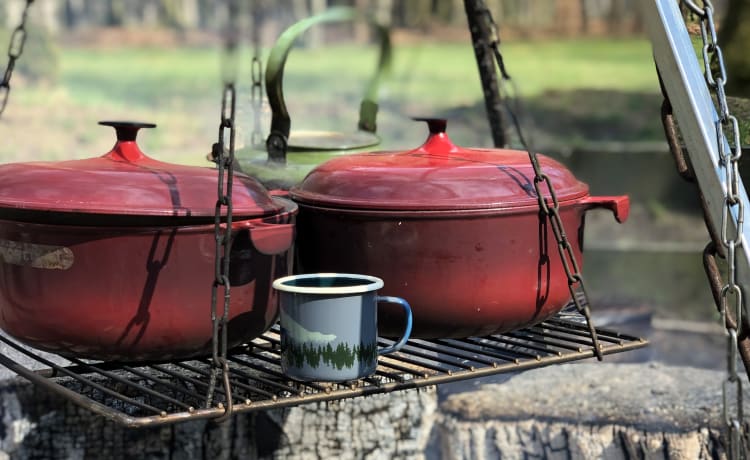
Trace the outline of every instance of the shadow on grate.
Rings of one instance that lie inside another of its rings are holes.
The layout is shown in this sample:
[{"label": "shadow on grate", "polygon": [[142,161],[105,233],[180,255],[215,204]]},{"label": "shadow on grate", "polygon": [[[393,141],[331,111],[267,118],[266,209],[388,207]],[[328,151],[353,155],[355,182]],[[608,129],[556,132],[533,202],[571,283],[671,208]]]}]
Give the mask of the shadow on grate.
[{"label": "shadow on grate", "polygon": [[[586,327],[578,316],[568,314],[559,316],[527,329],[485,337],[461,339],[410,340],[398,353],[380,357],[376,374],[357,381],[334,383],[304,383],[291,380],[282,373],[280,365],[280,341],[278,325],[262,336],[229,353],[229,377],[234,412],[247,412],[410,389],[593,357],[592,342]],[[130,427],[161,425],[196,419],[216,418],[225,414],[226,395],[220,379],[213,392],[211,407],[206,407],[212,369],[209,358],[163,363],[143,363],[89,362],[73,359],[65,366],[58,365],[4,337],[0,338],[6,344],[42,364],[46,369],[34,372],[0,353],[0,363],[21,376],[58,394],[98,414]],[[644,339],[597,328],[598,336],[603,354],[613,354],[647,346]],[[381,340],[381,345],[389,345],[391,341]]]}]

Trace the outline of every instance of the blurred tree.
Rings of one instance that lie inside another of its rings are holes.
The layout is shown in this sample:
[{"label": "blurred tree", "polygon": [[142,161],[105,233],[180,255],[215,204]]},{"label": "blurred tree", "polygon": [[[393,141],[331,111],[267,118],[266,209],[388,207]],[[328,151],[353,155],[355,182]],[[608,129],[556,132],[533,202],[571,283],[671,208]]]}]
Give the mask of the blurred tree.
[{"label": "blurred tree", "polygon": [[431,0],[411,0],[407,1],[397,2],[397,16],[400,20],[400,25],[407,27],[420,28],[424,28],[428,26],[431,20],[432,12],[432,4]]},{"label": "blurred tree", "polygon": [[123,0],[109,0],[106,2],[107,6],[107,13],[106,24],[109,26],[120,26],[124,24],[125,10],[125,6]]},{"label": "blurred tree", "polygon": [[730,0],[727,11],[720,29],[719,42],[722,48],[728,75],[727,80],[727,93],[744,98],[750,98],[750,55],[746,47],[750,42],[750,0]]}]

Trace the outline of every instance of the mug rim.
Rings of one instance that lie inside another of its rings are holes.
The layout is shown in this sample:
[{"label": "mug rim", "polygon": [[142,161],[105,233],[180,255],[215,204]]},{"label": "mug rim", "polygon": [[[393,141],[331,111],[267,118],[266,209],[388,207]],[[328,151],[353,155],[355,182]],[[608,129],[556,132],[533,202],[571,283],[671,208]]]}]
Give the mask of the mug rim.
[{"label": "mug rim", "polygon": [[[284,292],[307,294],[357,294],[375,291],[383,287],[384,283],[382,279],[371,275],[344,273],[312,273],[308,274],[292,275],[274,280],[272,287],[277,290]],[[363,284],[351,286],[322,286],[318,287],[308,286],[292,286],[285,284],[291,281],[302,279],[310,279],[312,278],[326,278],[330,279],[341,278],[352,278],[363,281]]]}]

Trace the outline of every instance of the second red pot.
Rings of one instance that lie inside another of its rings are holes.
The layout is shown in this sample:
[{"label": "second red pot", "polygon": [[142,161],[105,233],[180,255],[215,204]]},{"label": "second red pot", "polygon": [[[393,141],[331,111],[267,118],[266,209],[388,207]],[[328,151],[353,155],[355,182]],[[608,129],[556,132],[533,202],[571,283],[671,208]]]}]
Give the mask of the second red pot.
[{"label": "second red pot", "polygon": [[[298,272],[339,272],[368,274],[384,279],[383,294],[404,297],[412,306],[414,322],[413,338],[463,337],[509,331],[540,322],[560,311],[570,299],[568,284],[550,222],[539,210],[533,182],[535,176],[526,151],[463,149],[452,144],[445,133],[445,121],[430,120],[430,136],[424,145],[411,151],[357,154],[331,160],[312,171],[298,188],[292,189],[291,196],[299,205],[297,251]],[[560,215],[579,265],[582,261],[584,218],[587,210],[601,206],[612,210],[620,222],[628,216],[628,197],[590,197],[588,187],[557,162],[540,155],[539,162],[555,187],[560,204]],[[382,307],[379,320],[381,334],[395,336],[403,328],[401,311]]]}]

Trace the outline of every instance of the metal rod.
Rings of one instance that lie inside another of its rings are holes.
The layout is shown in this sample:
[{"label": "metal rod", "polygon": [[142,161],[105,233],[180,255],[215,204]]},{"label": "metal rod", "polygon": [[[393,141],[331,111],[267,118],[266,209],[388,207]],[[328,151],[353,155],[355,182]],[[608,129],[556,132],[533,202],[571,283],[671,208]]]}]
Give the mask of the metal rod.
[{"label": "metal rod", "polygon": [[[541,330],[541,333],[550,337],[560,338],[562,340],[584,344],[590,346],[592,343],[589,334],[587,333],[572,331],[568,329],[550,324],[545,324],[543,325],[537,325],[532,327],[533,330]],[[615,339],[605,335],[599,334],[599,340],[618,344],[624,342],[619,339]],[[549,331],[561,332],[567,335],[560,335],[552,334]]]},{"label": "metal rod", "polygon": [[[199,387],[205,388],[209,388],[209,383],[203,382],[194,378],[177,372],[166,368],[160,365],[152,365],[151,367],[160,371],[177,379],[185,381]],[[216,391],[222,394],[224,394],[222,387],[217,387]],[[184,367],[179,363],[175,363],[176,366]]]},{"label": "metal rod", "polygon": [[122,395],[102,385],[92,381],[78,374],[72,372],[46,359],[36,355],[20,346],[2,337],[4,342],[8,344],[17,350],[31,357],[65,375],[101,392],[114,397],[130,405],[161,415],[164,411],[153,406],[141,402],[127,396]]},{"label": "metal rod", "polygon": [[[289,379],[286,375],[281,372],[275,371],[243,359],[241,359],[237,356],[231,355],[230,354],[229,359],[237,363],[242,365],[268,374],[277,378],[284,379]],[[327,389],[323,386],[312,382],[297,382],[303,385],[311,388],[318,391],[324,391]]]},{"label": "metal rod", "polygon": [[[488,338],[416,340],[396,355],[380,357],[376,373],[361,380],[327,385],[312,382],[300,383],[299,387],[284,383],[290,381],[279,369],[279,350],[268,350],[254,341],[252,354],[229,355],[233,364],[228,375],[232,375],[231,386],[237,390],[233,396],[233,412],[238,413],[293,406],[305,403],[331,401],[379,393],[418,388],[501,373],[578,360],[594,356],[592,349],[586,348],[579,352],[567,351],[563,354],[531,355],[515,348],[519,345],[513,337],[499,336]],[[202,361],[192,361],[157,364],[148,364],[138,368],[125,364],[105,363],[91,365],[75,359],[73,366],[61,367],[47,361],[0,336],[3,341],[41,363],[51,367],[50,372],[66,375],[74,369],[80,372],[100,376],[118,385],[123,375],[112,374],[119,378],[109,379],[111,374],[121,370],[155,383],[149,389],[154,390],[159,384],[201,401],[203,396],[159,377],[165,375],[174,378],[182,384],[205,390],[211,368]],[[16,363],[0,353],[0,363],[25,378],[83,407],[128,427],[161,426],[187,420],[214,419],[226,414],[225,408],[220,406],[170,413],[165,412],[137,417],[124,413],[122,406],[115,407],[93,400],[92,396],[78,393]],[[558,336],[579,340],[586,331],[582,331],[577,323],[564,321],[553,324]],[[634,340],[614,345],[606,343],[601,352],[608,354],[640,348],[648,343],[635,337]],[[558,340],[543,331],[536,330],[514,333],[518,335],[530,334],[537,343],[548,338]],[[467,360],[462,364],[434,365],[443,362],[425,352],[444,354],[447,360]],[[284,388],[284,395],[274,395],[268,388]],[[488,364],[474,368],[466,363],[473,362]],[[263,398],[256,401],[242,397],[255,395]],[[115,400],[121,401],[128,397],[115,393]],[[88,381],[84,376],[70,376],[79,380]],[[215,389],[224,396],[222,385]],[[494,340],[503,339],[511,344]]]},{"label": "metal rod", "polygon": [[478,356],[478,353],[467,353],[460,350],[451,350],[444,347],[439,347],[433,344],[426,342],[412,340],[407,343],[408,346],[423,348],[423,349],[444,355],[452,356],[460,359],[464,359],[487,365],[494,365],[496,361],[483,358],[485,357]]},{"label": "metal rod", "polygon": [[174,384],[174,383],[157,378],[135,368],[125,365],[124,364],[123,369],[145,379],[153,380],[157,384],[178,392],[182,393],[193,398],[197,403],[202,403],[205,397],[184,387]]},{"label": "metal rod", "polygon": [[[585,331],[585,334],[581,334],[588,337],[588,328],[585,324],[581,324],[576,322],[563,320],[554,319],[550,319],[541,324],[544,325],[548,322],[555,324],[559,324],[569,328],[573,328],[577,330]],[[617,332],[609,329],[597,327],[597,331],[599,336],[603,335],[612,337],[623,338],[629,340],[640,340],[640,338]]]},{"label": "metal rod", "polygon": [[[529,336],[523,333],[513,333],[508,335],[523,340],[529,340],[534,342],[552,347],[575,351],[580,351],[580,346],[562,343],[551,339],[559,338],[559,335],[551,334],[540,337]],[[593,342],[590,340],[569,338],[569,341],[575,344],[582,344],[592,346]],[[559,351],[554,351],[550,350],[551,353],[559,353]]]},{"label": "metal rod", "polygon": [[137,389],[149,395],[163,400],[185,409],[192,410],[193,407],[183,402],[161,393],[146,386],[142,385],[120,376],[112,372],[107,371],[74,358],[69,358],[71,362],[72,362],[87,369],[100,374],[115,381]]},{"label": "metal rod", "polygon": [[[516,362],[519,360],[518,356],[507,355],[498,351],[503,349],[490,344],[484,344],[481,340],[483,339],[471,338],[466,339],[439,339],[435,340],[436,343],[445,345],[453,348],[477,353],[510,362]],[[487,351],[491,348],[494,351]]]},{"label": "metal rod", "polygon": [[[435,352],[438,354],[431,354],[416,350],[417,347],[408,342],[401,350],[403,353],[407,353],[411,356],[421,358],[436,363],[440,363],[465,369],[470,369],[476,367],[471,365],[458,362],[454,359],[449,359],[439,356],[440,354],[445,355],[449,355],[449,353]],[[449,370],[436,364],[435,365],[438,371],[444,372],[448,372]]]},{"label": "metal rod", "polygon": [[[485,340],[489,341],[493,341],[523,348],[523,349],[537,351],[546,354],[555,353],[545,348],[526,343],[513,337],[497,335],[497,336],[486,337]],[[540,355],[526,352],[513,348],[513,353],[520,353],[538,360],[543,356]]]}]

